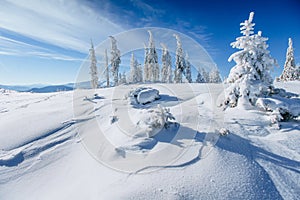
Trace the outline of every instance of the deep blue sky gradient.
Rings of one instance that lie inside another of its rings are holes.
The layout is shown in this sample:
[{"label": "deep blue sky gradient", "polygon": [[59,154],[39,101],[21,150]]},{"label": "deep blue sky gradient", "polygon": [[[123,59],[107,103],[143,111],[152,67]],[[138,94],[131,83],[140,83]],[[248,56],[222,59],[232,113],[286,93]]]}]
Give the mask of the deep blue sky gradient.
[{"label": "deep blue sky gradient", "polygon": [[[289,36],[293,39],[295,52],[296,63],[300,63],[300,0],[228,0],[210,0],[204,1],[186,0],[182,1],[164,0],[146,0],[142,1],[132,0],[113,0],[109,1],[105,0],[98,1],[94,0],[86,0],[77,2],[86,5],[122,28],[122,30],[127,30],[133,28],[150,27],[161,27],[174,29],[188,35],[200,43],[208,52],[216,63],[220,70],[223,77],[228,75],[230,68],[234,66],[234,62],[228,63],[227,58],[237,50],[230,48],[230,43],[240,36],[239,24],[248,18],[250,12],[254,11],[255,32],[261,30],[264,36],[269,38],[268,44],[272,56],[278,61],[279,67],[275,68],[273,76],[277,76],[281,73],[284,62],[287,45]],[[0,54],[0,84],[22,84],[41,83],[54,84],[72,82],[76,79],[77,72],[80,66],[82,61],[88,55],[89,41],[82,38],[87,50],[77,49],[71,49],[65,46],[61,46],[44,41],[13,31],[2,28],[0,19],[0,36],[8,38],[43,48],[52,53],[69,56],[79,60],[54,60],[50,58],[43,58],[32,55],[25,55],[21,56]],[[101,43],[102,38],[92,38]],[[106,27],[93,27],[96,29],[106,29]],[[44,23],[51,23],[50,20]]]}]

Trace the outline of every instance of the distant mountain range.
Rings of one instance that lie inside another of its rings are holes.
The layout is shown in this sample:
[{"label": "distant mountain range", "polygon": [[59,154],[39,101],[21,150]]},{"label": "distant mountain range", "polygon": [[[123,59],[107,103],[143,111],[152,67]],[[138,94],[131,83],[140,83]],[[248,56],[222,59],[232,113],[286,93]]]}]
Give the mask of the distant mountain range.
[{"label": "distant mountain range", "polygon": [[73,87],[69,87],[64,85],[56,85],[52,86],[48,86],[40,88],[33,88],[27,91],[27,92],[40,93],[48,93],[62,91],[70,91],[74,89]]},{"label": "distant mountain range", "polygon": [[20,92],[26,92],[43,93],[47,93],[61,91],[69,91],[75,89],[73,88],[74,84],[72,83],[67,83],[69,84],[59,85],[45,85],[41,84],[25,85],[0,85],[0,89],[1,88],[8,90],[12,90]]},{"label": "distant mountain range", "polygon": [[[8,90],[12,90],[20,92],[24,92],[43,93],[48,93],[62,91],[67,91],[74,90],[74,88],[89,89],[91,88],[90,81],[86,81],[84,82],[74,83],[70,83],[58,85],[46,85],[42,84],[22,85],[0,85],[0,88]],[[104,81],[100,82],[99,81],[99,86],[104,86],[106,82]]]},{"label": "distant mountain range", "polygon": [[0,85],[0,89],[1,88],[8,90],[13,90],[21,92],[24,92],[29,90],[33,88],[41,88],[46,86],[48,85],[38,84],[34,84],[30,85]]}]

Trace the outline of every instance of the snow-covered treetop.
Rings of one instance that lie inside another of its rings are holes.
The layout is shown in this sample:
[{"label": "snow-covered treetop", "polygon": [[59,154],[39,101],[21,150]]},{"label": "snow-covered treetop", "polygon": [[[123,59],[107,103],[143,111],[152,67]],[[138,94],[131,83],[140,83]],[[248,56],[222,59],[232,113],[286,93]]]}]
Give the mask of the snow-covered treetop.
[{"label": "snow-covered treetop", "polygon": [[155,48],[155,46],[152,33],[149,29],[148,31],[149,35],[149,48]]},{"label": "snow-covered treetop", "polygon": [[252,23],[254,15],[254,12],[251,12],[249,15],[249,19],[242,23],[240,23],[241,27],[240,29],[242,34],[246,36],[249,36],[253,34],[254,32],[253,33],[254,28],[253,28],[255,25],[255,23]]},{"label": "snow-covered treetop", "polygon": [[90,53],[93,53],[94,51],[94,47],[92,39],[90,39],[91,44],[91,48],[89,49]]},{"label": "snow-covered treetop", "polygon": [[182,46],[180,38],[178,34],[174,34],[172,35],[176,38],[177,46],[178,48],[182,48]]},{"label": "snow-covered treetop", "polygon": [[164,43],[160,43],[161,47],[162,45],[163,51],[163,52],[169,49],[167,47]]},{"label": "snow-covered treetop", "polygon": [[185,60],[188,61],[189,60],[189,56],[187,52],[185,54]]},{"label": "snow-covered treetop", "polygon": [[293,57],[294,55],[293,43],[291,38],[289,38],[289,45],[288,49],[287,54],[290,54],[288,55]]},{"label": "snow-covered treetop", "polygon": [[115,54],[116,57],[119,57],[120,55],[120,51],[117,47],[117,41],[116,40],[113,36],[109,36],[111,40],[111,46],[112,54]]}]

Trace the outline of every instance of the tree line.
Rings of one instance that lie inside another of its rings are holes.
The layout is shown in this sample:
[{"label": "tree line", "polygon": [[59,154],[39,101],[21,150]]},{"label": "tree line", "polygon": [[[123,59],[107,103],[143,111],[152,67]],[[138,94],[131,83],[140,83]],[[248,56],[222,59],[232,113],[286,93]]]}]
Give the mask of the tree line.
[{"label": "tree line", "polygon": [[[105,69],[104,71],[106,79],[106,85],[108,88],[111,84],[110,77],[113,77],[113,86],[126,83],[154,83],[158,82],[167,83],[182,83],[184,82],[193,83],[192,76],[191,64],[187,53],[184,53],[179,35],[175,34],[173,36],[175,37],[177,46],[176,47],[174,70],[172,66],[172,57],[166,45],[160,42],[162,48],[161,63],[161,67],[158,60],[158,54],[155,45],[154,39],[151,31],[148,29],[149,37],[148,46],[144,45],[144,51],[145,51],[143,68],[138,62],[133,52],[131,55],[130,66],[130,71],[127,77],[125,71],[121,74],[119,71],[121,60],[121,53],[117,46],[117,40],[112,36],[110,36],[111,46],[111,52],[110,50],[111,58],[109,63],[109,61],[106,49],[104,57],[105,61]],[[204,83],[208,82],[213,83],[221,83],[220,73],[218,69],[214,69],[209,72],[202,68],[196,73],[198,73],[194,82],[200,83]],[[89,55],[90,65],[91,84],[92,88],[97,88],[98,86],[99,77],[97,67],[97,61],[94,46],[91,40],[91,46]]]}]

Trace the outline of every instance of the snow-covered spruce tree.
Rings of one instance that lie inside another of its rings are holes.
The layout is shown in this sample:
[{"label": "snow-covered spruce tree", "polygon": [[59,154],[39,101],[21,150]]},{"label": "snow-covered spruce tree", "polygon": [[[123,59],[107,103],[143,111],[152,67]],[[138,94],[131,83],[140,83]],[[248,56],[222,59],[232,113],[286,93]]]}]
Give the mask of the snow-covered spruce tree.
[{"label": "snow-covered spruce tree", "polygon": [[209,74],[209,82],[212,83],[221,83],[222,81],[220,77],[220,73],[218,69],[213,69]]},{"label": "snow-covered spruce tree", "polygon": [[105,49],[105,72],[107,87],[111,86],[110,85],[109,80],[109,69],[108,60],[107,49]]},{"label": "snow-covered spruce tree", "polygon": [[138,64],[137,67],[137,82],[143,82],[143,72],[141,64]]},{"label": "snow-covered spruce tree", "polygon": [[294,52],[292,40],[290,37],[289,40],[286,56],[286,60],[284,65],[284,69],[282,73],[279,78],[282,81],[291,81],[299,79],[298,69],[297,68],[295,62],[294,56]]},{"label": "snow-covered spruce tree", "polygon": [[[200,71],[199,69],[196,80],[196,83],[204,83],[205,81],[203,76],[201,72]],[[202,71],[202,70],[201,69],[201,71]]]},{"label": "snow-covered spruce tree", "polygon": [[123,74],[119,73],[119,84],[126,84],[127,82],[126,76],[125,72],[121,73]]},{"label": "snow-covered spruce tree", "polygon": [[120,51],[117,47],[117,43],[116,39],[112,36],[110,36],[111,42],[111,68],[112,74],[114,78],[114,85],[117,86],[119,78],[118,79],[119,71],[119,65],[121,62],[120,55]]},{"label": "snow-covered spruce tree", "polygon": [[190,64],[188,55],[186,52],[185,63],[185,76],[188,82],[191,83],[192,83],[192,79],[191,68],[191,64]]},{"label": "snow-covered spruce tree", "polygon": [[90,66],[91,82],[91,86],[94,90],[95,89],[98,87],[98,77],[97,66],[97,62],[95,54],[94,46],[92,40],[91,42],[91,47],[89,51],[90,53]]},{"label": "snow-covered spruce tree", "polygon": [[297,72],[297,79],[295,79],[300,81],[300,64],[296,66]]},{"label": "snow-covered spruce tree", "polygon": [[179,35],[175,34],[173,35],[176,39],[177,45],[176,52],[175,63],[174,80],[175,83],[182,83],[182,75],[185,69],[185,64],[183,54],[184,56],[181,41]]},{"label": "snow-covered spruce tree", "polygon": [[161,78],[161,82],[170,83],[172,82],[172,72],[171,61],[171,57],[169,53],[168,49],[165,44],[161,43],[162,49],[163,47],[162,57],[162,61]]},{"label": "snow-covered spruce tree", "polygon": [[144,80],[145,82],[149,82],[151,80],[150,76],[151,78],[151,73],[150,73],[151,71],[149,69],[149,65],[147,64],[148,60],[148,48],[144,42],[144,49],[145,53],[144,58]]},{"label": "snow-covered spruce tree", "polygon": [[144,68],[145,78],[146,83],[147,81],[158,82],[159,80],[159,75],[160,73],[158,61],[158,56],[156,51],[155,44],[153,38],[152,32],[149,30],[148,29],[149,37],[149,43],[147,48],[145,48],[145,64]]},{"label": "snow-covered spruce tree", "polygon": [[266,42],[269,38],[262,37],[261,32],[254,34],[254,23],[252,23],[254,14],[254,12],[251,12],[248,20],[240,24],[241,28],[240,29],[243,36],[237,38],[235,42],[231,43],[231,46],[240,50],[229,57],[228,62],[233,60],[237,63],[231,70],[229,75],[226,81],[229,85],[225,92],[225,100],[224,104],[228,106],[234,107],[238,105],[254,105],[258,97],[266,95],[273,89],[272,83],[272,79],[270,75],[270,71],[277,62],[270,56]]},{"label": "snow-covered spruce tree", "polygon": [[129,81],[130,83],[134,83],[138,82],[138,73],[137,69],[138,65],[137,60],[135,58],[133,52],[132,54],[130,64],[130,76]]},{"label": "snow-covered spruce tree", "polygon": [[204,83],[208,83],[209,81],[209,74],[203,67],[201,70],[204,82]]}]

